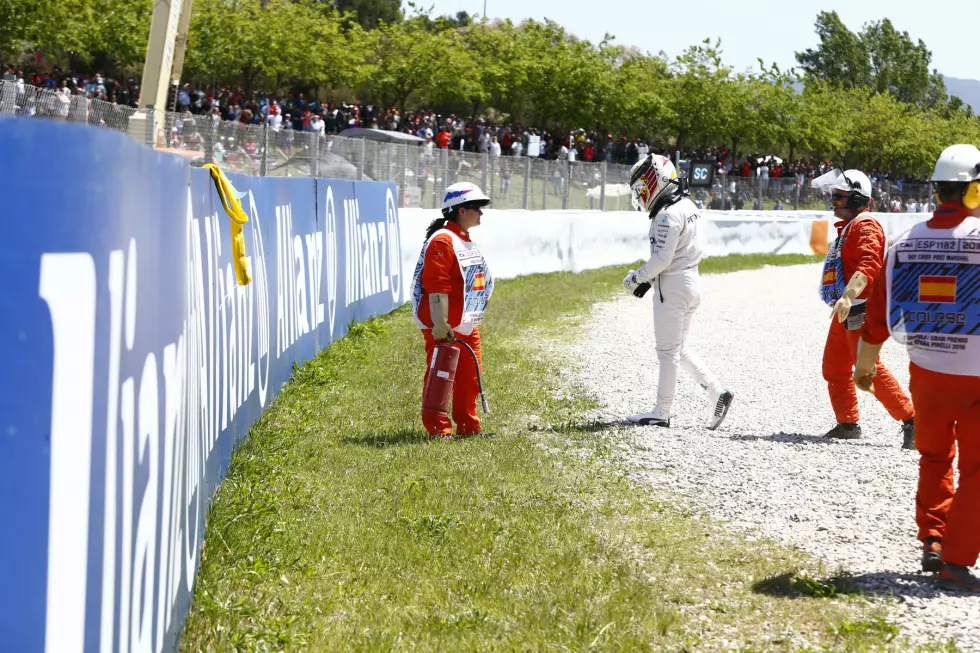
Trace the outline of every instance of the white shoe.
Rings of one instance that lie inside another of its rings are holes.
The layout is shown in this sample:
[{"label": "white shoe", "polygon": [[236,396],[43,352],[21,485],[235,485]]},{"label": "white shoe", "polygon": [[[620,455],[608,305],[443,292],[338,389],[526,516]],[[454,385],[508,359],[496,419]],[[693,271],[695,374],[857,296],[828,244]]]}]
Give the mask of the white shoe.
[{"label": "white shoe", "polygon": [[653,411],[630,416],[626,418],[629,422],[641,425],[651,425],[663,427],[670,427],[670,417],[668,413],[656,407]]},{"label": "white shoe", "polygon": [[733,393],[729,391],[720,391],[711,395],[712,401],[712,413],[709,422],[708,430],[715,430],[719,427],[726,417],[734,397]]}]

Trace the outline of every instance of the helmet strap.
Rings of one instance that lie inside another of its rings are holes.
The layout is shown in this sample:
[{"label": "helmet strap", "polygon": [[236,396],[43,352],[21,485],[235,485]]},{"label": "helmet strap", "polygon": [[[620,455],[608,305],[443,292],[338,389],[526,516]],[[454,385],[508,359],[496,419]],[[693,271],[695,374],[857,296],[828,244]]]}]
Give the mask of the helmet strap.
[{"label": "helmet strap", "polygon": [[670,180],[670,183],[677,186],[670,189],[660,196],[655,202],[649,214],[649,219],[652,219],[664,209],[676,203],[688,194],[685,190],[680,180]]}]

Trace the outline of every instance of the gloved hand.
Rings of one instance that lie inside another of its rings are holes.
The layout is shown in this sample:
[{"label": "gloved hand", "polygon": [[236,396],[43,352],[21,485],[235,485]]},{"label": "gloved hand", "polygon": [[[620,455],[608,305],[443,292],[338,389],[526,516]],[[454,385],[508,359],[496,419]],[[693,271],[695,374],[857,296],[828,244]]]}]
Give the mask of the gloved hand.
[{"label": "gloved hand", "polygon": [[433,322],[432,333],[433,338],[438,341],[452,341],[455,339],[453,331],[449,323],[449,301],[448,294],[440,293],[434,293],[429,295],[429,300],[430,314]]},{"label": "gloved hand", "polygon": [[843,323],[849,314],[852,304],[851,298],[846,293],[836,302],[832,310],[832,314],[837,318],[838,322]]},{"label": "gloved hand", "polygon": [[638,297],[643,297],[646,292],[650,289],[651,284],[647,282],[641,282],[637,277],[637,270],[631,270],[626,276],[623,281],[624,289]]},{"label": "gloved hand", "polygon": [[863,391],[874,393],[873,378],[876,373],[876,369],[877,361],[882,345],[873,345],[868,343],[861,339],[858,343],[857,358],[854,370],[853,377],[856,386]]},{"label": "gloved hand", "polygon": [[867,286],[867,277],[860,272],[855,272],[852,276],[844,290],[843,295],[835,304],[833,308],[833,316],[837,317],[839,323],[843,323],[847,318],[850,312],[852,306],[853,300],[861,294]]}]

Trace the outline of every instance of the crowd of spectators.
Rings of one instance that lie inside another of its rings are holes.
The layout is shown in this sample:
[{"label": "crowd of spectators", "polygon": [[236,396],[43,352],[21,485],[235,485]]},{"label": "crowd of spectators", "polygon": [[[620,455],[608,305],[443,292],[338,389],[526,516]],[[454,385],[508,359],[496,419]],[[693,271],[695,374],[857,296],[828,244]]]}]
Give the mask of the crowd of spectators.
[{"label": "crowd of spectators", "polygon": [[[246,125],[267,125],[277,131],[301,131],[333,136],[355,126],[414,134],[425,147],[506,156],[534,155],[546,159],[631,165],[651,151],[673,157],[678,152],[664,143],[582,129],[566,132],[555,132],[513,122],[492,123],[482,118],[467,120],[454,114],[442,115],[428,109],[401,114],[397,108],[387,108],[368,103],[326,103],[299,93],[275,95],[264,91],[245,92],[241,87],[223,86],[207,90],[183,83],[173,99],[180,124],[204,124],[202,118]],[[833,162],[801,158],[791,161],[763,153],[733,152],[724,147],[693,147],[680,150],[681,160],[714,160],[718,182],[713,190],[698,194],[700,203],[718,208],[762,208],[769,199],[776,207],[788,200],[784,190],[789,187],[808,188],[808,181],[826,171]],[[5,67],[5,79],[14,81],[20,94],[28,85],[50,90],[66,105],[73,95],[105,102],[111,107],[137,107],[140,88],[138,79],[117,80],[101,74],[69,74],[56,69],[50,73],[31,72]],[[930,199],[921,193],[910,198],[906,185],[925,183],[897,177],[874,169],[868,173],[874,184],[876,205],[879,210],[908,211],[930,206]],[[183,134],[185,141],[200,137],[200,128]],[[56,105],[55,113],[68,109]]]}]

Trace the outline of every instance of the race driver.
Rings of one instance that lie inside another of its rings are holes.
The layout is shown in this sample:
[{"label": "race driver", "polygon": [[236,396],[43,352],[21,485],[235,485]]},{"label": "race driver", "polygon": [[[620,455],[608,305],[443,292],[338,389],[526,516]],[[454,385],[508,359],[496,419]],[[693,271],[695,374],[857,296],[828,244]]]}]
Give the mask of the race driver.
[{"label": "race driver", "polygon": [[705,365],[686,343],[692,321],[701,301],[700,280],[698,268],[702,253],[698,239],[699,211],[682,187],[674,166],[668,158],[655,154],[649,154],[632,166],[630,183],[633,207],[649,215],[650,259],[638,270],[631,270],[624,280],[624,289],[641,298],[653,287],[653,315],[659,373],[655,407],[652,411],[627,417],[632,423],[669,427],[680,367],[709,392],[711,412],[708,423],[709,430],[716,430],[726,418],[734,396]]}]

